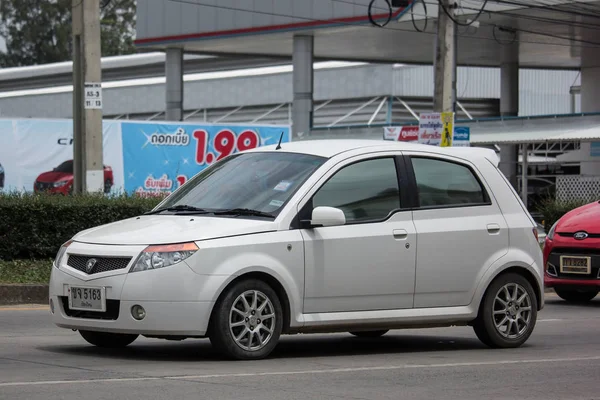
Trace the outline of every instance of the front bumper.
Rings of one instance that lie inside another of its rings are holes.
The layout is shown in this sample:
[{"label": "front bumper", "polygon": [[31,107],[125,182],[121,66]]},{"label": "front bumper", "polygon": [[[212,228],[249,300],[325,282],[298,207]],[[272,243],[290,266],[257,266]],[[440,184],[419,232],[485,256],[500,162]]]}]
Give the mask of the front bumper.
[{"label": "front bumper", "polygon": [[[131,333],[152,336],[205,336],[209,319],[214,303],[215,291],[225,283],[227,276],[201,275],[194,272],[185,262],[156,270],[128,273],[131,265],[121,270],[88,275],[70,267],[63,261],[59,269],[53,266],[49,290],[49,299],[52,305],[51,310],[52,322],[62,328],[120,333]],[[69,285],[81,286],[104,287],[106,291],[107,309],[104,313],[86,311],[80,312],[68,309]],[[71,253],[79,255],[83,254],[98,257],[108,253],[121,256],[128,252],[132,257],[132,264],[142,248],[125,246],[97,246],[75,243],[70,246],[64,260]],[[135,305],[141,305],[146,311],[146,317],[140,321],[133,318],[131,308]]]},{"label": "front bumper", "polygon": [[591,279],[582,279],[558,278],[550,276],[545,272],[544,279],[544,286],[550,288],[558,286],[575,286],[600,287],[600,279],[593,280]]}]

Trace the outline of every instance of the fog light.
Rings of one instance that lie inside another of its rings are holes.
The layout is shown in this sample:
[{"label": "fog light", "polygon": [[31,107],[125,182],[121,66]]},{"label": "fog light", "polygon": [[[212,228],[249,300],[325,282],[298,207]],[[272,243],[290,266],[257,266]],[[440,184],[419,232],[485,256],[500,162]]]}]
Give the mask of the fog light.
[{"label": "fog light", "polygon": [[131,309],[131,311],[133,318],[139,321],[140,320],[144,319],[146,315],[146,313],[143,307],[139,305],[134,305]]},{"label": "fog light", "polygon": [[53,315],[55,311],[54,310],[54,303],[52,299],[51,298],[49,303],[50,307],[50,310]]}]

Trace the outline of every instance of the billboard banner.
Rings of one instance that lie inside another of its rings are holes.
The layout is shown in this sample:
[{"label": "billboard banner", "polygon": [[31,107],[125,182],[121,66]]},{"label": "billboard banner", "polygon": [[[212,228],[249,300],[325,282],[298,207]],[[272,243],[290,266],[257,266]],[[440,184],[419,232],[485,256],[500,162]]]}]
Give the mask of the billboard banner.
[{"label": "billboard banner", "polygon": [[456,126],[454,129],[454,134],[452,144],[452,146],[457,147],[470,147],[470,127]]},{"label": "billboard banner", "polygon": [[454,128],[454,112],[443,112],[441,113],[421,113],[419,117],[419,143],[445,147],[452,146],[452,140]]},{"label": "billboard banner", "polygon": [[291,127],[273,126],[223,125],[181,123],[121,122],[125,185],[126,192],[144,195],[153,195],[172,192],[193,176],[214,162],[233,153],[266,145],[277,144],[281,137],[282,143],[291,141]]},{"label": "billboard banner", "polygon": [[[0,120],[0,163],[4,172],[4,191],[47,191],[60,194],[69,194],[73,186],[73,150],[72,121],[53,119],[44,120],[32,119],[21,119],[17,120]],[[120,127],[120,123],[115,121],[103,121],[103,148],[105,192],[115,192],[123,189],[123,166]]]},{"label": "billboard banner", "polygon": [[410,142],[414,141],[418,141],[419,135],[419,126],[396,126],[392,127],[384,127],[384,140],[401,141],[406,141]]},{"label": "billboard banner", "polygon": [[[282,142],[288,142],[292,139],[290,126],[220,125],[182,123],[143,122],[103,120],[103,150],[105,193],[119,193],[125,191],[129,193],[153,194],[173,191],[191,177],[219,159],[236,152],[265,145],[277,144],[282,135]],[[42,191],[69,195],[73,186],[73,150],[72,119],[0,119],[0,191]]]}]

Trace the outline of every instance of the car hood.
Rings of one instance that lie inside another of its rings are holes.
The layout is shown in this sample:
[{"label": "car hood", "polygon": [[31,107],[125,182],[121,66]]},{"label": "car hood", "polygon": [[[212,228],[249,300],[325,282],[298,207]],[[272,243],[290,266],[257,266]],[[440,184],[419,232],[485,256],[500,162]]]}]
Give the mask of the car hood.
[{"label": "car hood", "polygon": [[556,228],[556,232],[573,233],[580,231],[585,231],[589,233],[600,233],[600,202],[594,202],[573,210],[566,214],[560,221]]},{"label": "car hood", "polygon": [[272,231],[276,230],[276,224],[272,221],[257,220],[239,217],[217,217],[181,215],[148,215],[128,219],[100,226],[83,231],[77,234],[73,239],[79,242],[94,244],[134,245],[153,245],[205,240]]},{"label": "car hood", "polygon": [[67,180],[72,179],[73,175],[69,173],[50,171],[49,172],[45,172],[39,175],[37,179],[37,181],[42,182],[57,182],[63,180]]}]

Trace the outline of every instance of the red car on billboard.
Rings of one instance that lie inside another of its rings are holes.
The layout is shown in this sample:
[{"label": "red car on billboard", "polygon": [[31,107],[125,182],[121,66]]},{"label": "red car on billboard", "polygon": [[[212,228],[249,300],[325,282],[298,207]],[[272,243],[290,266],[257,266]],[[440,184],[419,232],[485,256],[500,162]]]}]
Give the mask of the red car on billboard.
[{"label": "red car on billboard", "polygon": [[[72,193],[73,185],[73,160],[69,160],[62,163],[51,171],[44,172],[37,177],[34,184],[34,192],[42,192],[67,195]],[[114,181],[112,168],[108,166],[104,166],[104,192],[109,193]]]},{"label": "red car on billboard", "polygon": [[600,292],[600,202],[596,201],[570,211],[557,221],[547,234],[544,248],[545,286],[554,288],[557,295],[569,302],[580,303],[592,300]]}]

